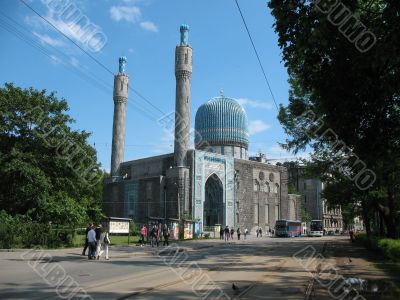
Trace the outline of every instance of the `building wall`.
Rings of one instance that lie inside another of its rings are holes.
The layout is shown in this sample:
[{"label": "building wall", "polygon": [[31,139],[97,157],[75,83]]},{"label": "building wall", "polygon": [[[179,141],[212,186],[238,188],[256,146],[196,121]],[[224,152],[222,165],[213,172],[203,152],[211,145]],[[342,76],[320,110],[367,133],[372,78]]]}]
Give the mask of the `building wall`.
[{"label": "building wall", "polygon": [[287,172],[286,168],[257,162],[235,159],[236,182],[237,226],[243,229],[246,228],[254,233],[256,228],[261,227],[264,232],[274,228],[277,219],[287,219],[289,210],[288,205],[287,182]]},{"label": "building wall", "polygon": [[[168,219],[178,219],[178,201],[181,203],[181,215],[203,222],[203,212],[205,196],[205,185],[207,178],[215,173],[223,184],[224,196],[224,221],[222,225],[249,230],[253,232],[259,227],[266,231],[274,228],[277,219],[297,219],[296,205],[293,199],[289,201],[287,181],[287,168],[253,161],[236,159],[232,157],[196,150],[189,150],[187,158],[190,167],[182,169],[186,175],[181,177],[186,178],[185,182],[178,183],[174,178],[180,178],[170,172],[177,172],[178,168],[170,168],[173,164],[173,154],[166,155],[130,161],[122,164],[120,169],[124,179],[113,183],[106,184],[105,203],[104,209],[107,216],[122,217],[132,217],[137,223],[147,222],[150,218],[163,220],[165,213]],[[186,196],[179,195],[179,201],[176,184],[183,184]],[[186,202],[182,202],[183,198],[187,198]]]},{"label": "building wall", "polygon": [[289,194],[288,197],[288,219],[293,220],[300,220],[301,218],[301,195],[293,194]]},{"label": "building wall", "polygon": [[238,159],[244,159],[244,160],[248,159],[248,151],[247,149],[243,147],[233,146],[207,146],[208,147],[204,147],[206,151],[224,155],[231,156]]},{"label": "building wall", "polygon": [[321,194],[322,190],[322,182],[318,179],[305,179],[300,177],[298,180],[298,190],[300,195],[302,196],[303,208],[311,215],[312,219],[321,220],[323,216],[323,211]]}]

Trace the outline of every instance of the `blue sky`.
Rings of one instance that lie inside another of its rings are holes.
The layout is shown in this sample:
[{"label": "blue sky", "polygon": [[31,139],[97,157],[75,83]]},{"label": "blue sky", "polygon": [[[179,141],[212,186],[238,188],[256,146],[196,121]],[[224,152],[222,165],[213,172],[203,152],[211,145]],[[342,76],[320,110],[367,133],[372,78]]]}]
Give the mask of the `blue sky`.
[{"label": "blue sky", "polygon": [[[158,119],[174,110],[175,98],[174,52],[179,40],[179,27],[183,22],[190,26],[189,41],[193,49],[193,70],[191,96],[191,126],[194,127],[194,117],[198,107],[223,89],[225,96],[237,99],[244,107],[248,115],[250,130],[250,155],[262,150],[269,159],[292,156],[279,148],[278,143],[285,141],[285,133],[276,118],[277,112],[236,6],[234,0],[205,1],[149,0],[72,0],[68,1],[52,0],[23,0],[102,64],[115,73],[118,69],[118,56],[125,55],[128,61],[126,70],[130,78],[130,86],[158,108],[157,110],[131,91],[128,99],[125,160],[173,152],[172,132],[159,125]],[[98,150],[98,159],[106,170],[110,169],[113,104],[112,94],[113,76],[82,52],[79,48],[44,21],[19,1],[6,0],[0,2],[0,41],[1,45],[0,66],[0,83],[13,82],[19,86],[56,91],[58,96],[67,100],[70,107],[69,114],[77,121],[72,127],[91,132],[90,142]],[[278,104],[287,104],[288,92],[287,73],[281,61],[280,50],[277,45],[277,36],[272,29],[273,19],[265,1],[258,0],[248,1],[240,0],[239,2]],[[74,12],[71,16],[66,12]]]}]

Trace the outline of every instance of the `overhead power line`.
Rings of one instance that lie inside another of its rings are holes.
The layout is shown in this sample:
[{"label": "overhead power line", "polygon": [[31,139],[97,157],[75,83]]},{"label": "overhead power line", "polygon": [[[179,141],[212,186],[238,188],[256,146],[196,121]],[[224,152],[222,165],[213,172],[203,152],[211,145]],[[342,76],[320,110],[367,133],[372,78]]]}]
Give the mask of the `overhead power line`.
[{"label": "overhead power line", "polygon": [[279,110],[275,97],[273,93],[265,71],[260,59],[259,55],[252,38],[251,34],[249,30],[243,14],[239,5],[238,0],[235,0],[236,5],[240,14],[244,25],[251,43],[256,56],[261,69],[271,95],[277,110]]},{"label": "overhead power line", "polygon": [[[112,85],[104,81],[104,80],[88,70],[84,71],[80,68],[70,62],[71,57],[51,45],[44,46],[30,36],[34,33],[27,29],[16,21],[11,18],[0,11],[0,27],[38,51],[53,61],[61,64],[80,77],[84,80],[92,84],[107,94],[111,94],[113,89]],[[128,100],[128,104],[132,104],[136,109],[144,113],[144,115],[154,122],[159,117],[152,111],[145,107],[140,106],[139,104]],[[59,57],[55,56],[47,47],[51,48]],[[64,59],[60,59],[61,56]]]},{"label": "overhead power line", "polygon": [[[109,73],[114,76],[114,72],[113,72],[106,66],[92,55],[89,53],[77,43],[63,32],[60,30],[51,22],[43,16],[37,11],[27,3],[23,0],[20,0],[21,4],[22,3],[39,17],[43,20],[58,32],[66,38],[71,42],[84,53],[91,59]],[[165,113],[146,98],[140,93],[136,90],[129,86],[129,89],[133,91],[136,95],[147,103],[163,115],[165,115]]]}]

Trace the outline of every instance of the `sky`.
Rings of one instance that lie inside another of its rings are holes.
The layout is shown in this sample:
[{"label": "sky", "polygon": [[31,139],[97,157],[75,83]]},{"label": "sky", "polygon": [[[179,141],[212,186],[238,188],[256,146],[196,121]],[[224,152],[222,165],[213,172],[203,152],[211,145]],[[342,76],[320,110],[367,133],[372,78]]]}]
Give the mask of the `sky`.
[{"label": "sky", "polygon": [[[98,159],[105,170],[110,170],[113,111],[113,74],[118,73],[118,57],[127,56],[127,70],[130,87],[127,109],[125,160],[129,160],[173,152],[173,128],[162,126],[162,119],[174,112],[175,99],[174,52],[180,38],[179,28],[182,23],[190,25],[189,42],[193,49],[193,70],[191,86],[191,127],[194,127],[195,114],[199,106],[211,98],[219,95],[222,89],[225,96],[236,99],[242,104],[248,115],[250,135],[249,154],[253,155],[261,151],[270,159],[280,159],[294,156],[279,147],[279,143],[285,142],[286,136],[277,119],[278,111],[271,96],[234,0],[205,0],[201,1],[153,0],[5,0],[0,2],[0,83],[12,82],[16,85],[24,88],[33,87],[40,90],[55,91],[58,97],[66,99],[70,108],[68,114],[76,120],[72,128],[91,132],[89,142],[97,149]],[[277,103],[287,105],[289,85],[287,72],[282,62],[277,35],[273,29],[274,20],[264,0],[238,0],[239,4],[258,52]],[[33,9],[29,9],[23,1]]]}]

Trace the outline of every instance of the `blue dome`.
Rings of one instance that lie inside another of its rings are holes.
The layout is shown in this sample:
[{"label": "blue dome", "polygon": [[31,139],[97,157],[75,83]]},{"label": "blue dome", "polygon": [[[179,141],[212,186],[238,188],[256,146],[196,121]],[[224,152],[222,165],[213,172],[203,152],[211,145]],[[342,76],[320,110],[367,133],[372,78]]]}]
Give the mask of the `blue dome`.
[{"label": "blue dome", "polygon": [[199,145],[206,143],[212,146],[236,146],[248,149],[249,137],[247,116],[242,106],[235,100],[221,95],[221,96],[213,98],[201,105],[197,111],[195,119],[195,132],[196,130],[195,141],[196,149],[203,148]]}]

